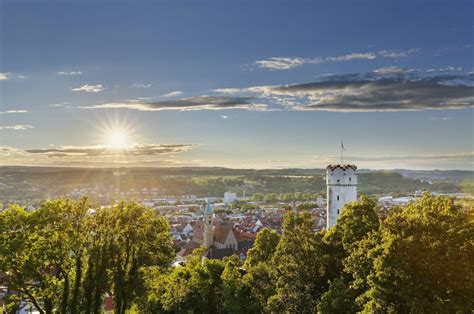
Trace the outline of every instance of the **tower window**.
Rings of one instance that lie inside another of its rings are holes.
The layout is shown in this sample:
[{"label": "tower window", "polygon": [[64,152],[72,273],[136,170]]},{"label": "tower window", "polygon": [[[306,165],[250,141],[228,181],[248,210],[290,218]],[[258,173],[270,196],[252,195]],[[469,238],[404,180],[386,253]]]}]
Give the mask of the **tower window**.
[{"label": "tower window", "polygon": [[337,195],[337,199],[339,202],[339,195]]},{"label": "tower window", "polygon": [[349,181],[351,181],[351,177],[349,177]]},{"label": "tower window", "polygon": [[339,215],[339,210],[337,210],[337,214]]},{"label": "tower window", "polygon": [[341,182],[340,181],[340,179],[337,179],[337,183]]}]

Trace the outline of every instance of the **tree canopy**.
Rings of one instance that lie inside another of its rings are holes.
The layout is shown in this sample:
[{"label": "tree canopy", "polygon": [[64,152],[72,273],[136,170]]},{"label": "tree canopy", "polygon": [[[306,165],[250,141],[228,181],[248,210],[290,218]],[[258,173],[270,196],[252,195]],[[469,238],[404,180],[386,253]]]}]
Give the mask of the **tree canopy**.
[{"label": "tree canopy", "polygon": [[136,311],[143,313],[182,313],[187,312],[226,313],[296,312],[300,313],[413,312],[445,313],[468,312],[474,308],[474,227],[471,207],[465,203],[458,205],[451,198],[426,194],[415,202],[391,210],[379,218],[376,201],[363,195],[358,202],[346,204],[335,226],[326,231],[316,232],[314,216],[309,211],[289,212],[285,215],[282,234],[264,227],[258,234],[253,247],[249,250],[245,262],[234,256],[220,260],[205,259],[205,248],[196,249],[181,266],[171,267],[174,254],[168,222],[155,211],[132,202],[122,202],[107,208],[94,207],[85,199],[78,201],[61,199],[44,202],[37,210],[29,211],[15,205],[0,213],[0,270],[10,291],[5,300],[9,311],[14,311],[22,300],[28,300],[42,313],[101,313],[106,293],[114,296],[115,314]]}]

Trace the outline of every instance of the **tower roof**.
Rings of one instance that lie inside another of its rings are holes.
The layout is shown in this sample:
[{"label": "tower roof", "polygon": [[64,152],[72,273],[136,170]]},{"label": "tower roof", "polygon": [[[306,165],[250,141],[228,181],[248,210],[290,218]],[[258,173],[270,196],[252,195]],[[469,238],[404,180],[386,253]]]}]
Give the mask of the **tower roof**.
[{"label": "tower roof", "polygon": [[357,166],[356,165],[346,164],[336,164],[334,165],[329,165],[325,168],[328,170],[334,170],[338,168],[345,170],[349,169],[356,170],[357,168]]}]

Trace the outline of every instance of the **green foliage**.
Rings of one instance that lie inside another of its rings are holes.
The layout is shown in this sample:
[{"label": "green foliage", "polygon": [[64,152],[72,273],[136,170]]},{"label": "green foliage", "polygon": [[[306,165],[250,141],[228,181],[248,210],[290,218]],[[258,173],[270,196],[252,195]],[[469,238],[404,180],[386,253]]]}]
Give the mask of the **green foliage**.
[{"label": "green foliage", "polygon": [[276,203],[277,199],[277,197],[275,193],[270,193],[266,194],[264,199],[266,203],[272,203],[272,204]]},{"label": "green foliage", "polygon": [[163,218],[158,216],[155,211],[133,203],[122,203],[110,208],[97,209],[95,215],[88,211],[91,205],[84,199],[77,202],[60,199],[43,203],[39,209],[29,212],[17,206],[13,206],[0,214],[0,272],[8,274],[8,288],[20,293],[7,295],[7,303],[13,306],[21,300],[29,299],[41,313],[50,313],[56,310],[64,313],[89,312],[100,312],[105,292],[110,290],[115,294],[116,313],[125,313],[140,292],[141,282],[140,270],[151,265],[164,265],[170,262],[173,252],[168,222]]},{"label": "green foliage", "polygon": [[263,201],[265,197],[265,195],[263,193],[254,193],[252,197],[254,201],[258,201],[256,202]]},{"label": "green foliage", "polygon": [[382,223],[377,241],[369,252],[373,260],[371,269],[367,278],[369,289],[364,293],[364,310],[382,312],[390,311],[399,312],[465,312],[474,308],[474,223],[467,219],[467,215],[447,197],[432,197],[425,195],[419,201],[394,210]]},{"label": "green foliage", "polygon": [[285,217],[283,228],[283,233],[277,247],[271,263],[274,271],[275,285],[275,289],[276,293],[268,300],[268,307],[274,312],[312,313],[316,311],[318,297],[323,293],[326,285],[324,278],[326,271],[325,265],[327,264],[323,249],[322,235],[314,232],[313,228],[314,224],[314,219],[307,212],[300,214],[289,212]]},{"label": "green foliage", "polygon": [[254,246],[248,252],[243,268],[237,256],[220,260],[204,259],[206,249],[202,246],[186,258],[184,266],[170,267],[173,254],[168,223],[154,211],[133,203],[123,202],[109,208],[98,209],[93,215],[89,211],[90,205],[85,199],[77,202],[62,199],[46,202],[37,210],[29,212],[15,205],[0,214],[0,271],[8,274],[8,287],[19,292],[7,296],[8,310],[13,311],[20,300],[30,299],[41,313],[99,313],[102,309],[104,293],[114,293],[115,313],[263,313],[348,313],[363,312],[386,313],[459,313],[471,311],[474,306],[474,225],[471,202],[454,203],[450,198],[425,195],[415,203],[393,209],[382,218],[378,218],[376,202],[367,197],[346,205],[335,226],[329,230],[318,233],[314,231],[315,221],[309,212],[298,213],[289,211],[285,216],[282,235],[265,228],[258,233]]},{"label": "green foliage", "polygon": [[243,268],[249,269],[255,266],[260,263],[268,262],[272,259],[278,245],[280,238],[277,232],[273,230],[266,228],[262,228],[257,235],[255,242],[253,246],[247,253],[247,257]]}]

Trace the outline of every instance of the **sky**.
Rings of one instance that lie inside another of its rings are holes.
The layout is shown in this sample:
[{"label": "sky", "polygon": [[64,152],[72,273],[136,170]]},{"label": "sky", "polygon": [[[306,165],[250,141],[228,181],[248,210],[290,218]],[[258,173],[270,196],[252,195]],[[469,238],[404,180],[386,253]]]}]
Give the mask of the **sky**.
[{"label": "sky", "polygon": [[340,161],[341,141],[344,145],[344,162],[372,169],[473,169],[473,150],[474,86],[472,1],[296,1],[44,1],[0,0],[0,165],[23,165],[106,167],[143,166],[219,166],[237,168],[320,168]]}]

